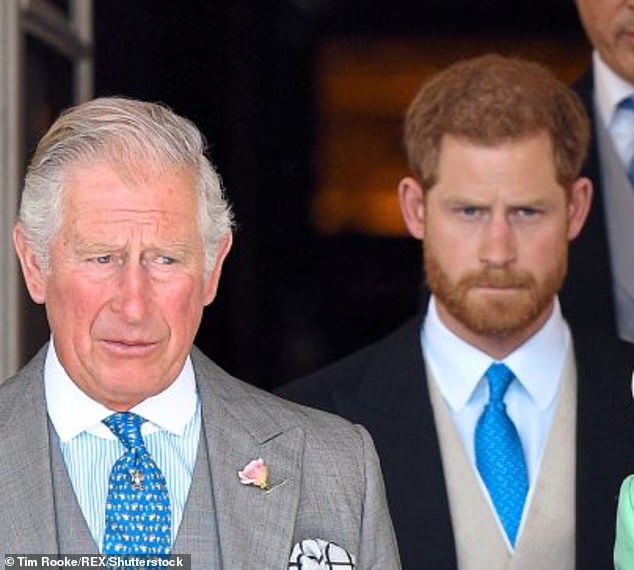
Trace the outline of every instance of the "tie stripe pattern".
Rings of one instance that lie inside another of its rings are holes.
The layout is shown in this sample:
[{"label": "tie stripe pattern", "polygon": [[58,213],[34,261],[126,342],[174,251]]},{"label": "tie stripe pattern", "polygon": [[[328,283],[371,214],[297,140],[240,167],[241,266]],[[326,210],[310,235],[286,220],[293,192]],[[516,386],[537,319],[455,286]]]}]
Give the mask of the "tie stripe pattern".
[{"label": "tie stripe pattern", "polygon": [[128,412],[114,414],[102,421],[117,437],[125,448],[125,453],[115,462],[110,476],[106,509],[106,519],[103,549],[103,554],[140,555],[169,555],[171,550],[171,511],[169,497],[164,477],[162,473],[147,451],[141,432],[141,426],[145,420],[138,415]]},{"label": "tie stripe pattern", "polygon": [[[634,127],[634,95],[621,101],[618,105],[619,109],[629,112],[632,118],[629,122],[630,127]],[[628,177],[632,185],[634,186],[634,154],[629,158],[628,169]]]},{"label": "tie stripe pattern", "polygon": [[528,476],[521,442],[515,426],[507,413],[503,398],[514,376],[511,370],[505,364],[495,363],[487,371],[486,375],[489,385],[489,400],[476,425],[475,438],[476,464],[510,542],[514,547],[528,490]]}]

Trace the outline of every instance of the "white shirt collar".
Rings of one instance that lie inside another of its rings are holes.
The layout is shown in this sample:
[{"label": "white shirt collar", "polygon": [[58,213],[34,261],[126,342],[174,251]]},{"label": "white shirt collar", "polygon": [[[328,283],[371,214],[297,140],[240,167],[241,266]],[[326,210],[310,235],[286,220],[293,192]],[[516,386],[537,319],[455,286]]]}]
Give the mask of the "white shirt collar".
[{"label": "white shirt collar", "polygon": [[[72,380],[59,361],[52,337],[46,356],[44,372],[45,393],[48,413],[55,430],[63,443],[86,431],[103,438],[115,438],[110,430],[100,422],[114,412],[86,395]],[[185,427],[195,412],[198,400],[194,372],[190,357],[188,357],[180,373],[172,384],[160,393],[141,402],[130,410],[148,420],[143,427],[143,432],[148,433],[157,429],[164,429],[179,436],[183,434]]]},{"label": "white shirt collar", "polygon": [[[421,333],[421,340],[427,364],[431,369],[443,396],[453,410],[460,410],[466,405],[493,360],[490,356],[464,341],[449,330],[439,318],[434,297],[432,295]],[[556,396],[566,356],[571,340],[569,329],[562,315],[558,299],[555,300],[553,312],[541,329],[502,361],[514,372],[521,385],[528,393],[539,409],[545,409]]]},{"label": "white shirt collar", "polygon": [[593,74],[595,103],[600,117],[605,127],[609,128],[613,119],[617,105],[625,98],[634,94],[634,86],[617,74],[604,62],[597,50],[593,51]]}]

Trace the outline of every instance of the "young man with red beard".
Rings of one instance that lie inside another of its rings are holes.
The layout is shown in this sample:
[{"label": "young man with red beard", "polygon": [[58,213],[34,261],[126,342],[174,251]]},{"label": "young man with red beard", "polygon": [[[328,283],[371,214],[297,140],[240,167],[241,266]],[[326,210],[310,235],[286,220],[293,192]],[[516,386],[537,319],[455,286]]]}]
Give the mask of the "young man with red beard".
[{"label": "young man with red beard", "polygon": [[491,55],[457,63],[425,83],[408,109],[405,125],[405,143],[412,175],[401,180],[398,191],[404,221],[412,236],[422,241],[426,283],[431,294],[425,311],[383,340],[314,375],[281,389],[286,397],[343,415],[366,426],[373,435],[381,460],[404,569],[468,570],[605,568],[611,565],[616,494],[634,451],[634,413],[626,409],[633,355],[611,335],[602,336],[590,330],[571,331],[561,312],[557,296],[566,275],[569,242],[580,234],[591,205],[592,183],[579,175],[589,140],[588,120],[580,99],[539,64]]}]

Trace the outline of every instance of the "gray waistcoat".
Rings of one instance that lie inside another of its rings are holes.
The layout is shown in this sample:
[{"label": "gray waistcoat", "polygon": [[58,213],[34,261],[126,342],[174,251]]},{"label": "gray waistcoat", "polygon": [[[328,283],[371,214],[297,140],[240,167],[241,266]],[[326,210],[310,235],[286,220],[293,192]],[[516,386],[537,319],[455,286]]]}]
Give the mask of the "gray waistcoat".
[{"label": "gray waistcoat", "polygon": [[[214,510],[211,476],[204,428],[202,428],[193,476],[182,519],[173,548],[173,553],[192,554],[192,570],[210,570],[221,569],[218,535]],[[54,429],[49,423],[50,442],[55,513],[59,552],[65,554],[95,554],[98,550],[77,501],[69,479]]]},{"label": "gray waistcoat", "polygon": [[514,553],[510,551],[497,518],[462,445],[454,421],[429,369],[427,369],[429,388],[439,440],[454,534],[459,570],[575,570],[575,497],[576,427],[576,371],[573,353],[570,349],[563,372],[561,391],[545,449],[539,474],[525,513],[522,529]]}]

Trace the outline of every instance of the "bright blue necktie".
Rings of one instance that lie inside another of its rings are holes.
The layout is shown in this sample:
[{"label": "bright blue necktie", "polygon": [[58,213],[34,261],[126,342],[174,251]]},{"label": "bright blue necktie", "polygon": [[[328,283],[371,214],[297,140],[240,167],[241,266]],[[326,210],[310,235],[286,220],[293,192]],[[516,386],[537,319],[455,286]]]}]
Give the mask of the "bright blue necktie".
[{"label": "bright blue necktie", "polygon": [[[634,95],[621,101],[618,106],[621,110],[628,112],[631,118],[627,124],[631,127],[630,134],[634,129]],[[634,186],[634,155],[629,157],[629,161],[627,165],[627,171],[628,177],[632,185]],[[631,137],[630,139],[625,139],[631,141]]]},{"label": "bright blue necktie", "polygon": [[475,437],[476,464],[511,544],[515,545],[528,488],[528,477],[521,442],[515,426],[507,413],[503,398],[514,376],[511,370],[504,364],[497,363],[490,366],[486,374],[489,385],[489,400],[476,424]]},{"label": "bright blue necktie", "polygon": [[167,488],[163,474],[149,455],[140,431],[145,419],[130,412],[114,413],[102,422],[114,433],[127,450],[115,463],[111,472],[106,507],[106,521],[103,548],[103,554],[142,555],[169,555],[171,548],[171,510]]}]

